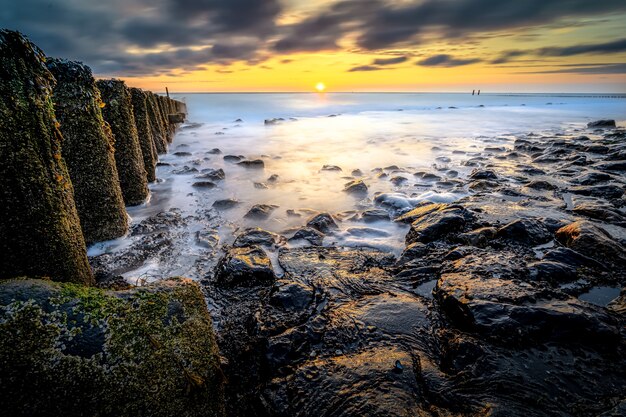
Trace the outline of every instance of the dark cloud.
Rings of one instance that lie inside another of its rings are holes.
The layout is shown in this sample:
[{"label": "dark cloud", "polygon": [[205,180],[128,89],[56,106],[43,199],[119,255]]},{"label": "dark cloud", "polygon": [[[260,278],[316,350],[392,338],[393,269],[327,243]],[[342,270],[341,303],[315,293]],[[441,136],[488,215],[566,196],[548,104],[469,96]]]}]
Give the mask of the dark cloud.
[{"label": "dark cloud", "polygon": [[508,62],[512,59],[521,56],[526,56],[530,55],[546,57],[566,57],[587,54],[609,54],[626,52],[626,39],[620,39],[614,41],[602,43],[576,45],[561,47],[548,47],[530,50],[513,50],[502,53],[499,57],[492,61],[493,64],[500,64]]},{"label": "dark cloud", "polygon": [[430,57],[416,62],[417,65],[426,66],[449,67],[454,67],[468,65],[476,63],[481,62],[481,59],[476,58],[468,59],[461,59],[455,58],[450,55],[444,54],[438,54]]},{"label": "dark cloud", "polygon": [[587,17],[615,12],[626,11],[626,2],[618,0],[527,0],[514,2],[497,0],[415,0],[408,2],[399,2],[392,0],[344,0],[332,5],[318,14],[288,28],[287,33],[276,45],[276,50],[285,51],[312,50],[320,44],[329,49],[336,47],[338,41],[347,35],[353,33],[357,35],[358,46],[368,50],[377,50],[400,44],[418,44],[425,38],[437,37],[442,39],[463,38],[488,32],[508,31],[551,24],[572,18]]},{"label": "dark cloud", "polygon": [[[0,27],[19,30],[27,35],[49,55],[81,60],[93,67],[96,72],[120,75],[141,75],[166,73],[176,68],[191,68],[204,63],[226,63],[238,60],[260,62],[259,51],[265,48],[266,38],[276,32],[275,21],[281,10],[280,0],[30,0],[10,1],[0,9]],[[132,53],[140,48],[162,50],[162,52]]]},{"label": "dark cloud", "polygon": [[372,64],[375,65],[392,65],[402,63],[407,61],[409,59],[405,56],[399,56],[401,57],[389,58],[383,58],[375,59]]},{"label": "dark cloud", "polygon": [[369,65],[364,65],[360,66],[354,67],[348,70],[348,72],[362,72],[373,71],[377,71],[385,69],[380,67]]},{"label": "dark cloud", "polygon": [[578,74],[587,75],[592,74],[601,75],[622,74],[626,74],[626,64],[622,63],[618,63],[614,64],[589,65],[567,68],[561,68],[556,70],[524,72],[526,74],[559,74],[563,73],[570,74]]}]

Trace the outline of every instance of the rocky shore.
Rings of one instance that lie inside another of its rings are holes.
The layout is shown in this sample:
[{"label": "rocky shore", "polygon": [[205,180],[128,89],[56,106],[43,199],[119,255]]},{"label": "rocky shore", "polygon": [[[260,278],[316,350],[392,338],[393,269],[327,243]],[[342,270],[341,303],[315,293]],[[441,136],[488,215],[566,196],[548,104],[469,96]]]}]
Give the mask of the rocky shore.
[{"label": "rocky shore", "polygon": [[[3,201],[17,201],[0,223],[0,248],[13,256],[0,264],[0,278],[51,276],[55,280],[92,283],[92,269],[99,288],[22,278],[0,281],[0,353],[2,398],[0,408],[14,415],[86,415],[381,416],[613,416],[626,414],[626,131],[609,119],[590,123],[586,129],[566,129],[554,135],[525,133],[465,157],[460,167],[451,166],[449,158],[441,155],[432,170],[415,172],[401,166],[379,167],[368,174],[356,169],[346,176],[345,192],[372,204],[349,214],[292,210],[291,215],[301,219],[301,227],[274,233],[257,227],[239,230],[229,243],[219,241],[220,212],[240,205],[234,198],[199,206],[191,217],[176,209],[157,213],[130,226],[128,244],[118,251],[93,256],[85,268],[83,220],[72,199],[73,169],[62,148],[63,123],[56,127],[51,98],[54,83],[37,48],[13,32],[0,32],[0,79],[14,78],[30,89],[19,67],[35,68],[45,88],[23,91],[3,82],[0,100],[3,178],[15,178],[20,190],[41,187],[53,203],[33,213],[14,188],[3,186]],[[129,91],[119,80],[96,83],[103,98],[103,119],[111,124],[115,143],[99,159],[109,172],[119,171],[121,188],[110,191],[130,205],[142,202],[157,157],[165,152],[186,109],[183,103],[145,92]],[[369,247],[344,247],[331,243],[346,222],[360,224],[350,232],[375,237],[374,222],[394,222],[408,228],[401,256]],[[187,255],[189,240],[201,248],[193,268],[194,282],[180,278],[160,280],[147,286],[131,286],[121,275],[158,259],[165,279]],[[55,210],[71,220],[60,233],[78,250],[48,260],[50,248],[29,243],[43,241],[40,227],[27,232],[15,226],[45,221],[36,216]],[[373,181],[416,182],[463,193],[454,203],[419,201],[404,193],[371,193]],[[200,194],[229,179],[220,168],[195,168],[194,155],[184,149],[176,152],[186,163],[165,167],[177,175],[191,175]],[[215,148],[208,152],[254,172],[264,171],[264,159],[222,154]],[[36,159],[60,172],[69,165],[68,184],[43,174],[40,165],[26,165],[32,171],[18,170],[16,163]],[[254,204],[243,215],[249,222],[268,218],[279,207],[269,204]],[[9,150],[23,141],[33,141],[46,152],[17,159]],[[105,122],[92,140],[103,144],[112,137]],[[8,99],[19,93],[28,107],[17,113]],[[23,259],[12,245],[28,246],[30,259]],[[73,150],[84,145],[68,130]],[[99,100],[92,97],[88,111],[98,113]],[[29,127],[20,137],[12,133],[18,124]],[[323,171],[342,173],[342,167],[325,165]],[[58,272],[49,265],[69,265]],[[281,180],[270,175],[267,184]]]}]

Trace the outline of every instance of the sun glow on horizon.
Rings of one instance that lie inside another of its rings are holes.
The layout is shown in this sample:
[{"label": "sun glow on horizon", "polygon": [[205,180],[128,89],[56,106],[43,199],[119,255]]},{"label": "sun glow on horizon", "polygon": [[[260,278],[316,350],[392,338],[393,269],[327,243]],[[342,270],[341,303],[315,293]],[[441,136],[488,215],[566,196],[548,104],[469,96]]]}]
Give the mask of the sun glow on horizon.
[{"label": "sun glow on horizon", "polygon": [[326,89],[326,85],[322,82],[318,82],[315,87],[318,92],[324,92]]}]

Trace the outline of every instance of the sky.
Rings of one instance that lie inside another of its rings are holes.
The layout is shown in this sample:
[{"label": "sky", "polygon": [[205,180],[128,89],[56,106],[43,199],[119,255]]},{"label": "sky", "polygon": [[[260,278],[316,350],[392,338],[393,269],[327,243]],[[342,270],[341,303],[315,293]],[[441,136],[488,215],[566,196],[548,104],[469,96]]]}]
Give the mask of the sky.
[{"label": "sky", "polygon": [[162,92],[167,85],[172,92],[212,92],[313,91],[318,82],[324,83],[328,91],[460,92],[481,89],[485,92],[593,92],[626,93],[626,0],[222,0],[0,0],[0,27],[21,31],[50,56],[82,61],[91,67],[97,77],[125,78],[129,85]]}]

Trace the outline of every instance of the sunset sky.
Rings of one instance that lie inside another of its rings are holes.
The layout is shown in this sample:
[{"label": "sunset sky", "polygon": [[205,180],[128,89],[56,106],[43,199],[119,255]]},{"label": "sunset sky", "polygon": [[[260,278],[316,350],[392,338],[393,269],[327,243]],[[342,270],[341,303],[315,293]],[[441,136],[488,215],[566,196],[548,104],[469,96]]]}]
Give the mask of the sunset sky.
[{"label": "sunset sky", "polygon": [[125,78],[131,85],[159,91],[166,85],[173,91],[313,91],[318,82],[324,82],[329,91],[465,91],[475,89],[503,92],[626,92],[626,1],[622,0],[186,0],[9,0],[0,9],[0,27],[20,30],[50,55],[83,61],[92,67],[96,76]]}]

